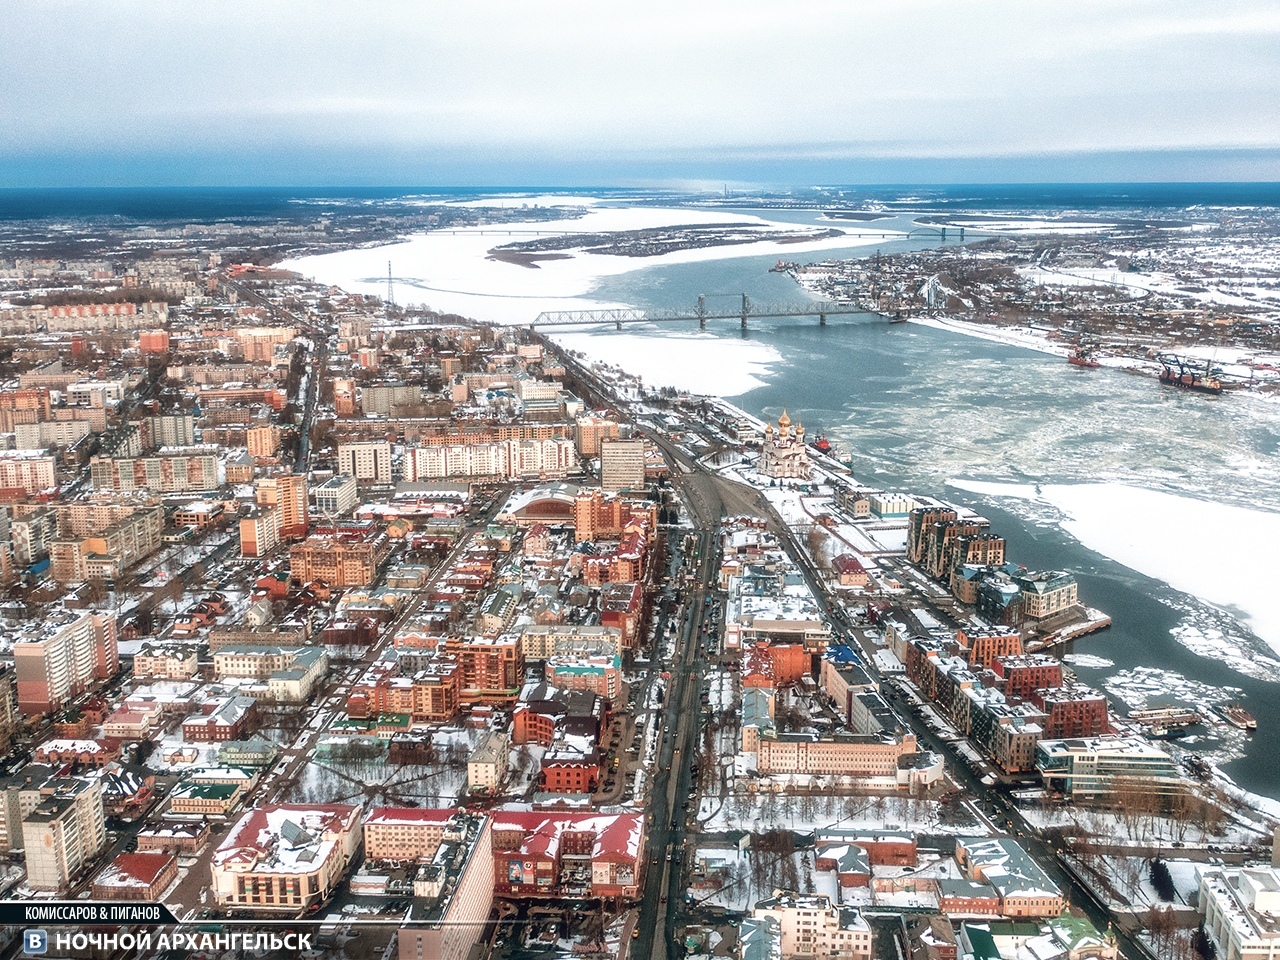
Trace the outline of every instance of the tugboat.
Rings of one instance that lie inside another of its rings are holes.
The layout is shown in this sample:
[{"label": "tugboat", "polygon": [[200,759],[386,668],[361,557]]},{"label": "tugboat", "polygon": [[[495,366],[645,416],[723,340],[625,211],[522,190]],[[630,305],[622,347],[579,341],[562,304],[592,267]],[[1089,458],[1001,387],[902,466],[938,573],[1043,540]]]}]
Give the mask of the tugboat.
[{"label": "tugboat", "polygon": [[1232,703],[1219,708],[1219,712],[1228,722],[1237,727],[1249,731],[1257,730],[1257,720],[1238,703]]},{"label": "tugboat", "polygon": [[1162,365],[1162,370],[1158,377],[1161,384],[1213,395],[1222,395],[1223,389],[1221,381],[1214,377],[1207,360],[1202,373],[1195,369],[1184,359],[1175,355],[1163,355],[1158,358]]},{"label": "tugboat", "polygon": [[1078,345],[1073,352],[1069,355],[1067,359],[1069,363],[1077,366],[1089,368],[1096,368],[1101,367],[1101,363],[1093,357],[1091,351],[1083,345]]}]

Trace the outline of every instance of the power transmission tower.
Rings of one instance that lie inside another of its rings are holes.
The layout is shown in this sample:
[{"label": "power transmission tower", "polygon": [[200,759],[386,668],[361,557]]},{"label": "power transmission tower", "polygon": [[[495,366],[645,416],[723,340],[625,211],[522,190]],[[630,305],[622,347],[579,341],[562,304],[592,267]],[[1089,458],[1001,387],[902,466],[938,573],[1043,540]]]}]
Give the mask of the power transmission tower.
[{"label": "power transmission tower", "polygon": [[392,273],[392,266],[391,261],[388,261],[387,274],[387,294],[386,299],[388,306],[394,306],[395,302],[394,299]]}]

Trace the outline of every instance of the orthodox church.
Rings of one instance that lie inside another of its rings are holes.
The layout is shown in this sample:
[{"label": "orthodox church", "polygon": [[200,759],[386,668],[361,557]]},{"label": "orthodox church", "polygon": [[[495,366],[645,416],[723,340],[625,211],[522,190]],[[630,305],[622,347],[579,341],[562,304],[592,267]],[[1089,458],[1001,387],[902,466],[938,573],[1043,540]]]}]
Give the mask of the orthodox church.
[{"label": "orthodox church", "polygon": [[779,419],[776,434],[772,425],[766,425],[758,469],[762,475],[774,478],[808,479],[812,476],[805,441],[804,425],[797,424],[793,432],[790,419],[785,409]]}]

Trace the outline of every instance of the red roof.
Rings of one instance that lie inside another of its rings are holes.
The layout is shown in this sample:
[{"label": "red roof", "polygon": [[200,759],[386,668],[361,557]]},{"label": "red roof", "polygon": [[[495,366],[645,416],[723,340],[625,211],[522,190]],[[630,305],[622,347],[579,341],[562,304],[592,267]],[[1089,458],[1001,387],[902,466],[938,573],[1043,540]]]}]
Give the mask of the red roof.
[{"label": "red roof", "polygon": [[864,573],[865,569],[861,563],[852,555],[846,553],[835,557],[832,561],[832,566],[838,574],[857,574]]},{"label": "red roof", "polygon": [[[145,885],[150,885],[156,881],[174,859],[174,855],[161,853],[121,853],[112,862],[106,873],[116,872]],[[98,882],[111,883],[114,878],[109,879],[104,875]]]}]

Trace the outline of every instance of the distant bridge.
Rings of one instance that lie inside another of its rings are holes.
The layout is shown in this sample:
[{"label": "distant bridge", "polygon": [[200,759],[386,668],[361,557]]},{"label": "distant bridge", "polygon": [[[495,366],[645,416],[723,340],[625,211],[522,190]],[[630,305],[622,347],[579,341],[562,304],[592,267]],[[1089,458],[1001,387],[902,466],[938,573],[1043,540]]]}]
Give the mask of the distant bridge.
[{"label": "distant bridge", "polygon": [[[430,228],[427,232],[433,235],[508,236],[518,237],[571,236],[579,232],[555,227],[556,221],[550,221],[551,226],[543,228],[504,228],[499,226]],[[906,232],[899,230],[849,230],[835,225],[829,229],[839,229],[844,237],[855,239],[875,239],[896,240],[917,238],[925,234],[944,240],[948,238],[948,226],[937,227],[931,226],[916,227]],[[957,235],[963,241],[966,227],[950,227],[952,237]],[[594,233],[611,233],[616,231],[601,230]],[[581,235],[585,237],[595,235],[589,232]],[[767,241],[769,236],[761,236],[761,241]],[[644,228],[653,230],[667,228]]]},{"label": "distant bridge", "polygon": [[706,295],[700,295],[695,309],[691,311],[626,308],[571,311],[544,311],[530,324],[530,328],[557,326],[578,326],[612,324],[620,331],[624,323],[649,323],[698,321],[700,328],[705,329],[708,320],[739,320],[743,330],[748,329],[748,319],[799,317],[817,316],[821,325],[825,326],[829,316],[864,314],[872,312],[851,302],[813,301],[784,304],[753,304],[747,294],[742,293],[740,307],[731,311],[706,308]]}]

